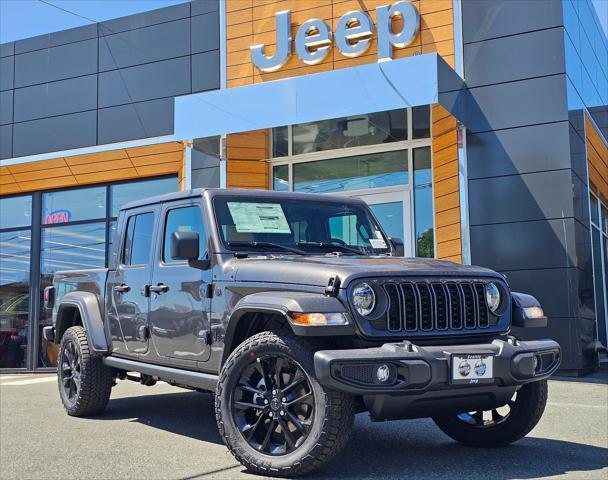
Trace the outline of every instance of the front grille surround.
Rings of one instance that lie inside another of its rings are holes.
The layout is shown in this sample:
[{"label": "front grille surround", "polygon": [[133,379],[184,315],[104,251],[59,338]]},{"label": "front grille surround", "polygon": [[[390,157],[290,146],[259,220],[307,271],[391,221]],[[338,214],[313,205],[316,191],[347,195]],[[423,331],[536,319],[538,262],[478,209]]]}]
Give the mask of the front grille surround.
[{"label": "front grille surround", "polygon": [[[376,337],[427,337],[484,335],[507,332],[510,326],[510,293],[505,283],[496,278],[419,278],[397,277],[399,278],[362,279],[375,289],[379,302],[375,312],[367,318],[354,313],[360,329],[365,336]],[[491,312],[485,303],[485,284],[494,282],[501,291],[502,303],[497,315]],[[355,281],[351,285],[356,285],[360,281]]]}]

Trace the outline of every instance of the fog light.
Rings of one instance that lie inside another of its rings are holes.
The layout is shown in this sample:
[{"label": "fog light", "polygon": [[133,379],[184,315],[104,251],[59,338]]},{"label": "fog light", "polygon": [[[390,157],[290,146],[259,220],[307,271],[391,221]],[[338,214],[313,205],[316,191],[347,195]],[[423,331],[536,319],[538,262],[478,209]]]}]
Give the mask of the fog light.
[{"label": "fog light", "polygon": [[377,368],[376,372],[376,376],[379,382],[383,383],[387,382],[390,378],[391,374],[389,365],[383,364]]}]

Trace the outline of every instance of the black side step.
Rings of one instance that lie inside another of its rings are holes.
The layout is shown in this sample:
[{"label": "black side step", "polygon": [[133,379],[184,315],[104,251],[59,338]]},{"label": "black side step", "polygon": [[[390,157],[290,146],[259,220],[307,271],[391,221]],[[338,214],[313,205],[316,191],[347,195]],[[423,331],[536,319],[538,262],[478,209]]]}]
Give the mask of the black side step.
[{"label": "black side step", "polygon": [[103,362],[106,366],[127,371],[132,371],[157,377],[168,383],[172,383],[215,392],[219,376],[211,374],[178,369],[164,366],[150,364],[116,357],[108,356],[103,359]]}]

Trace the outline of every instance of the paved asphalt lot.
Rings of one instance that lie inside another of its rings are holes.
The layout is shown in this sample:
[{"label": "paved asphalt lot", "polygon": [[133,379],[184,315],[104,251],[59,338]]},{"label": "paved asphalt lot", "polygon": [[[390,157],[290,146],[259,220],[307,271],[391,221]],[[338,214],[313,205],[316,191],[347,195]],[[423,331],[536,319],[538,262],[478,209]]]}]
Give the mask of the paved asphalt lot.
[{"label": "paved asphalt lot", "polygon": [[[123,380],[113,391],[109,407],[101,417],[87,419],[67,417],[60,405],[54,376],[46,375],[0,375],[0,479],[152,479],[256,478],[235,461],[221,442],[213,419],[213,396],[179,389],[162,384],[151,388]],[[359,415],[350,441],[343,453],[323,470],[306,478],[332,478],[489,479],[608,479],[608,375],[602,374],[586,381],[572,380],[553,380],[550,385],[550,403],[541,422],[530,436],[513,446],[501,449],[473,449],[458,445],[442,434],[430,420],[371,423],[365,414]]]}]

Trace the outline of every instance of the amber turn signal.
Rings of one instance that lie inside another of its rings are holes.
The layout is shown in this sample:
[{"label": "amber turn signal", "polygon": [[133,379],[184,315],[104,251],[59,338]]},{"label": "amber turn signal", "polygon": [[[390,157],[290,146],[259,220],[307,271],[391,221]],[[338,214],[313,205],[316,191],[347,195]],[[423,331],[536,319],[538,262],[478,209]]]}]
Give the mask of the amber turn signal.
[{"label": "amber turn signal", "polygon": [[291,313],[292,322],[296,325],[309,326],[320,326],[343,325],[348,325],[348,318],[342,313]]}]

